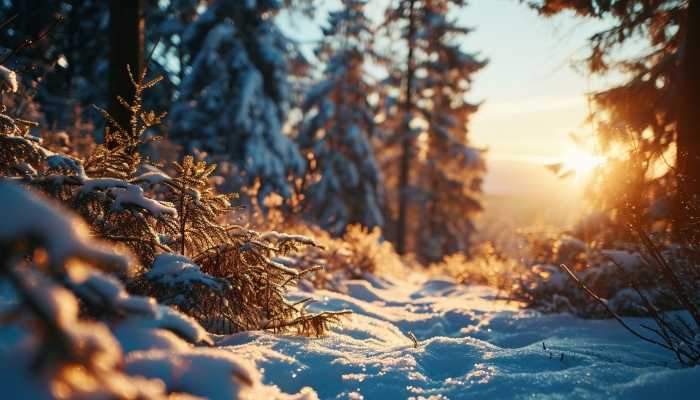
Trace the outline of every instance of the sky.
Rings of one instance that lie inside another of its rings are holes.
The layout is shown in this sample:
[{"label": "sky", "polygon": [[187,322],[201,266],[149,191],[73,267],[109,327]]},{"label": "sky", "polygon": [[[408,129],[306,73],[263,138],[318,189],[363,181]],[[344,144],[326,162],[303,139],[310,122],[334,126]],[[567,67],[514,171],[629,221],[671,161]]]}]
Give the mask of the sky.
[{"label": "sky", "polygon": [[[463,48],[489,60],[489,65],[476,75],[470,99],[483,104],[470,123],[470,139],[474,145],[488,149],[487,161],[489,170],[485,180],[485,193],[492,195],[516,195],[534,197],[553,197],[541,192],[566,192],[564,200],[559,193],[554,193],[555,201],[573,204],[580,200],[584,186],[581,177],[561,182],[543,166],[548,163],[564,160],[583,151],[570,137],[572,133],[590,137],[592,128],[585,123],[589,107],[585,94],[605,87],[607,82],[600,78],[591,77],[572,66],[587,54],[587,37],[605,27],[604,23],[577,18],[568,14],[544,19],[518,0],[472,0],[469,6],[459,12],[458,17],[462,24],[475,30],[464,39]],[[319,25],[303,22],[291,23],[285,22],[282,27],[311,49],[314,38],[320,37]],[[368,12],[377,16],[382,14],[387,0],[376,0],[369,3]],[[323,2],[325,7],[332,8],[336,2],[332,0]],[[320,9],[319,23],[324,20],[325,10]]]},{"label": "sky", "polygon": [[567,15],[546,19],[539,16],[532,10],[515,0],[472,0],[471,6],[461,12],[460,20],[466,25],[474,28],[474,32],[465,39],[464,48],[478,50],[490,61],[489,65],[475,77],[472,99],[485,101],[480,110],[474,117],[470,126],[473,143],[490,148],[490,160],[527,161],[540,163],[544,161],[563,157],[577,147],[570,138],[571,133],[590,134],[590,127],[584,124],[589,107],[585,94],[606,85],[601,79],[593,78],[572,67],[587,54],[587,37],[602,28],[602,24]]}]

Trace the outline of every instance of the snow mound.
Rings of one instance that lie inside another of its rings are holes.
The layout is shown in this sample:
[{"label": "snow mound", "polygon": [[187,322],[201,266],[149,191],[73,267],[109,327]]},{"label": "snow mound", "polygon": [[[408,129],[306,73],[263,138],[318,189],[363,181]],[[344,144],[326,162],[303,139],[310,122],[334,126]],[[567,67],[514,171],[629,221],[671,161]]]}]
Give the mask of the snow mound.
[{"label": "snow mound", "polygon": [[350,309],[356,313],[328,336],[321,339],[278,336],[260,332],[250,332],[219,338],[218,345],[255,362],[261,368],[266,383],[277,385],[282,391],[295,393],[308,386],[313,387],[320,399],[391,399],[400,398],[481,399],[530,398],[554,399],[569,398],[612,398],[627,399],[692,398],[700,388],[700,369],[680,369],[669,354],[632,337],[612,320],[583,320],[567,314],[543,315],[497,299],[495,292],[488,288],[459,286],[445,280],[431,280],[421,275],[414,275],[401,282],[349,281],[345,295],[328,291],[296,292],[293,296],[311,297],[318,302],[311,309],[333,310]]},{"label": "snow mound", "polygon": [[[16,238],[33,238],[45,244],[48,260],[52,267],[57,267],[72,258],[80,258],[92,261],[98,261],[116,268],[126,270],[128,266],[123,257],[115,254],[107,249],[98,247],[88,239],[88,229],[82,221],[70,215],[57,212],[47,202],[40,200],[29,192],[17,186],[7,182],[0,182],[0,204],[10,212],[4,212],[0,226],[0,241],[12,240]],[[28,210],[31,212],[20,212],[19,210]]]},{"label": "snow mound", "polygon": [[199,266],[187,257],[171,253],[162,253],[156,257],[152,267],[145,275],[149,279],[170,286],[201,284],[216,289],[221,289],[221,283],[214,278],[202,272]]},{"label": "snow mound", "polygon": [[0,82],[2,82],[2,86],[12,93],[18,92],[18,87],[17,76],[15,72],[3,66],[0,66]]}]

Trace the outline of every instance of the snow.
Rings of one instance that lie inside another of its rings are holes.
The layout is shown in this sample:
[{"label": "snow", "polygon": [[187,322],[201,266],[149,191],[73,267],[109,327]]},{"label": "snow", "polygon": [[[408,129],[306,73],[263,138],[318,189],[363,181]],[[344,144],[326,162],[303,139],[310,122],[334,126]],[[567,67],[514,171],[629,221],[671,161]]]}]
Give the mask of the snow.
[{"label": "snow", "polygon": [[180,255],[169,253],[163,253],[157,256],[150,270],[146,273],[146,277],[151,280],[170,286],[201,284],[217,289],[221,289],[221,283],[214,278],[202,272],[199,266],[188,258]]},{"label": "snow", "polygon": [[270,241],[278,243],[291,242],[296,242],[312,246],[316,245],[313,240],[306,236],[281,233],[276,231],[268,231],[260,235],[259,239],[265,241]]},{"label": "snow", "polygon": [[89,299],[96,304],[101,304],[112,310],[118,310],[128,314],[155,315],[158,311],[155,300],[151,298],[139,296],[133,296],[127,293],[121,283],[115,278],[104,274],[98,271],[90,270],[82,273],[85,275],[76,279],[76,273],[72,271],[68,272],[76,291],[83,297]]},{"label": "snow", "polygon": [[58,266],[71,257],[102,261],[108,265],[112,265],[125,269],[127,268],[124,258],[89,242],[88,230],[83,222],[65,213],[58,213],[47,203],[38,199],[29,192],[21,189],[17,186],[8,182],[0,182],[0,202],[9,212],[4,213],[0,225],[0,241],[8,241],[17,238],[37,238],[45,244],[48,259],[52,266]]},{"label": "snow", "polygon": [[124,205],[131,205],[139,207],[148,211],[148,212],[156,217],[160,217],[166,215],[177,216],[177,212],[175,208],[164,204],[156,200],[151,199],[145,196],[143,189],[139,186],[131,184],[127,184],[125,188],[114,187],[109,189],[109,193],[115,197],[114,205],[113,207],[117,210],[122,209]]},{"label": "snow", "polygon": [[167,392],[184,392],[210,399],[235,399],[240,398],[261,399],[266,398],[308,400],[317,399],[312,390],[305,388],[297,395],[284,395],[273,387],[267,387],[259,384],[260,374],[250,362],[242,359],[231,354],[213,349],[193,349],[188,352],[180,352],[174,355],[168,351],[158,350],[130,353],[126,360],[125,370],[131,374],[157,379],[165,383]]},{"label": "snow", "polygon": [[[132,184],[120,179],[112,178],[89,178],[85,176],[81,178],[82,182],[81,193],[86,194],[97,190],[106,191],[115,198],[113,206],[115,210],[121,210],[125,206],[135,206],[144,209],[156,217],[160,217],[166,215],[177,216],[177,210],[169,205],[147,197],[144,192],[143,188],[135,184]],[[152,175],[146,178],[153,178]]]},{"label": "snow", "polygon": [[168,182],[173,179],[162,171],[149,171],[151,172],[146,172],[133,179],[132,182],[139,183],[143,182],[148,184],[148,186],[154,186],[163,182]]},{"label": "snow", "polygon": [[15,72],[3,66],[0,66],[0,79],[2,82],[4,87],[6,87],[10,92],[14,93],[18,91],[18,87],[17,76]]},{"label": "snow", "polygon": [[[583,320],[568,314],[544,315],[498,299],[493,289],[477,286],[468,287],[456,285],[447,280],[430,279],[420,274],[414,274],[399,281],[379,279],[346,282],[345,294],[326,291],[293,291],[294,298],[311,297],[316,301],[311,310],[332,310],[351,309],[356,313],[325,338],[315,339],[281,336],[260,332],[250,332],[218,338],[217,345],[254,362],[262,369],[265,383],[277,385],[283,392],[296,393],[306,386],[313,387],[321,399],[429,398],[470,399],[538,398],[546,399],[581,398],[657,399],[662,398],[692,398],[700,388],[700,369],[681,369],[670,354],[632,337],[612,320]],[[410,334],[418,338],[418,347],[414,347]],[[629,319],[634,324],[644,322],[639,319]]]},{"label": "snow", "polygon": [[[210,345],[213,343],[208,332],[192,318],[173,309],[167,306],[158,305],[155,315],[133,316],[121,324],[119,328],[129,332],[145,332],[155,329],[162,329],[170,332],[179,338],[193,344],[204,345]],[[130,348],[140,348],[139,342],[143,344],[149,341],[139,335],[128,335],[124,334],[121,342],[123,347]],[[131,342],[134,339],[135,343]]]},{"label": "snow", "polygon": [[610,259],[617,264],[626,269],[632,270],[641,266],[645,264],[644,260],[640,254],[621,250],[603,249],[602,254]]},{"label": "snow", "polygon": [[59,154],[53,154],[47,157],[46,161],[49,168],[65,168],[75,173],[79,176],[84,176],[84,170],[78,161],[68,156]]},{"label": "snow", "polygon": [[131,353],[126,360],[126,371],[134,375],[138,375],[150,378],[157,378],[166,383],[167,391],[172,392],[186,392],[208,398],[228,398],[233,399],[239,397],[242,386],[231,384],[231,376],[243,383],[250,385],[256,378],[257,371],[249,365],[240,361],[232,355],[207,349],[197,349],[196,351],[184,352],[174,355],[169,351],[157,350]]}]

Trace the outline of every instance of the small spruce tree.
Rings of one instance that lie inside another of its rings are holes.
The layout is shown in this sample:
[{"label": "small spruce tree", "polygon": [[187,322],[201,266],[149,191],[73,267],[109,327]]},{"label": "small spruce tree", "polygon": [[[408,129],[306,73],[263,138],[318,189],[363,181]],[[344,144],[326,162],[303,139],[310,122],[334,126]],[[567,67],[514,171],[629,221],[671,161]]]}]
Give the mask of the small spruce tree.
[{"label": "small spruce tree", "polygon": [[[308,300],[291,304],[286,298],[286,290],[304,275],[317,269],[297,270],[283,266],[275,259],[303,246],[315,246],[312,241],[304,237],[270,232],[264,233],[226,224],[223,218],[230,209],[229,196],[217,194],[207,180],[214,167],[190,158],[175,164],[176,177],[171,177],[150,165],[139,152],[147,130],[160,122],[163,115],[143,108],[143,91],[154,86],[161,79],[146,80],[146,68],[137,76],[128,73],[135,88],[133,98],[128,101],[120,98],[119,103],[129,111],[129,126],[124,126],[106,111],[101,110],[107,120],[108,137],[115,146],[109,151],[102,143],[87,158],[75,157],[49,151],[29,130],[35,124],[0,113],[0,175],[47,192],[80,213],[93,236],[130,248],[143,266],[135,276],[123,276],[131,291],[155,297],[195,318],[213,332],[230,333],[243,330],[264,329],[279,332],[291,331],[308,335],[321,335],[347,311],[308,314],[305,309]],[[15,80],[9,80],[9,89],[1,87],[0,92],[17,90]]]}]

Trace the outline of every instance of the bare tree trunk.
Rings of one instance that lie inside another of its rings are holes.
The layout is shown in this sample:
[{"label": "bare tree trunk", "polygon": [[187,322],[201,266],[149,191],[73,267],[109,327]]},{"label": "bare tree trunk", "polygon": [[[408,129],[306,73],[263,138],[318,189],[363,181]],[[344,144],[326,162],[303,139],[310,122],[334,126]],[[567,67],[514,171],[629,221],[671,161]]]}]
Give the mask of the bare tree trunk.
[{"label": "bare tree trunk", "polygon": [[[109,95],[110,101],[108,111],[125,128],[129,126],[129,113],[117,100],[117,95],[128,101],[133,97],[134,89],[127,72],[127,64],[136,77],[143,67],[145,26],[144,11],[144,0],[110,0],[110,38],[109,61]],[[107,135],[105,142],[108,148],[114,148],[115,144]]]},{"label": "bare tree trunk", "polygon": [[[697,208],[700,197],[700,0],[690,0],[685,23],[685,39],[681,49],[680,72],[678,105],[677,146],[677,180],[678,188],[676,197],[675,214],[676,221],[673,225],[681,229],[685,223],[684,219],[690,215],[688,211],[692,211]],[[690,206],[689,210],[686,206]]]},{"label": "bare tree trunk", "polygon": [[414,62],[415,34],[416,29],[415,22],[415,0],[409,0],[409,22],[407,42],[408,48],[406,82],[404,104],[404,123],[402,127],[403,131],[402,146],[399,169],[399,205],[397,227],[397,252],[404,255],[406,251],[406,238],[407,216],[409,202],[410,170],[413,148],[413,140],[410,123],[413,106]]}]

